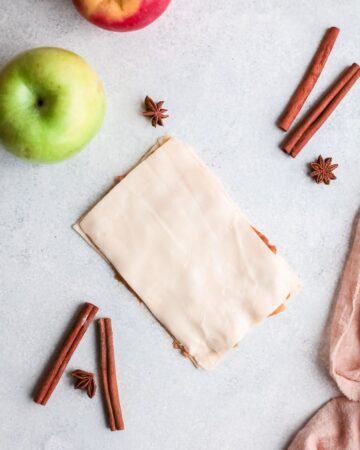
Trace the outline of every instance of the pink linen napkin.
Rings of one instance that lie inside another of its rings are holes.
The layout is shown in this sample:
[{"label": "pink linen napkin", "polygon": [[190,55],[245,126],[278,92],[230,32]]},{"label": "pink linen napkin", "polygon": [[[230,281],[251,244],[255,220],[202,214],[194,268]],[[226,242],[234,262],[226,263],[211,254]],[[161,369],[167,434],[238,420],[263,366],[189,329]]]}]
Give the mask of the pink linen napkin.
[{"label": "pink linen napkin", "polygon": [[345,396],[331,400],[317,412],[297,435],[288,450],[360,450],[360,402],[360,362],[360,220],[358,220],[355,230],[354,241],[344,269],[335,305],[334,313],[331,325],[330,344],[330,373]]},{"label": "pink linen napkin", "polygon": [[345,266],[336,303],[334,314],[331,327],[330,348],[330,373],[337,383],[340,390],[351,400],[360,401],[360,219],[356,227],[354,240],[352,248]]},{"label": "pink linen napkin", "polygon": [[360,403],[351,401],[344,397],[338,397],[325,404],[310,420],[301,431],[297,434],[295,439],[290,446],[288,450],[356,450],[360,448]]}]

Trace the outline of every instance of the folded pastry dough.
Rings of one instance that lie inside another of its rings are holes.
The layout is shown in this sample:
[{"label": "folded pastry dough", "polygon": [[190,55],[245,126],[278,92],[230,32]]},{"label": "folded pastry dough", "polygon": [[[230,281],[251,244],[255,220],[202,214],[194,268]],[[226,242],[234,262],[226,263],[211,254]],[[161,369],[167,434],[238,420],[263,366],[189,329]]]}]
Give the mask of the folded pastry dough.
[{"label": "folded pastry dough", "polygon": [[234,347],[252,327],[270,315],[299,290],[300,280],[283,259],[269,248],[236,205],[229,197],[218,179],[194,153],[191,149],[176,138],[164,138],[150,150],[134,168],[77,223],[76,230],[101,253],[142,300],[152,313],[173,337],[178,347],[191,358],[195,365],[207,369],[213,368],[228,350]]}]

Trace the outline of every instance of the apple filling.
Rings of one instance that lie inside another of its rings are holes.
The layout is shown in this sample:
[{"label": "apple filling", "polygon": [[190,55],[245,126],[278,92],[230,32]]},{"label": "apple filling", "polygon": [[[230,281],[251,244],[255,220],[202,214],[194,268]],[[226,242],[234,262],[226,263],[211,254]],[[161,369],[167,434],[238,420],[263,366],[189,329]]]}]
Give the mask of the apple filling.
[{"label": "apple filling", "polygon": [[82,6],[84,8],[86,15],[90,16],[97,15],[105,16],[108,19],[113,19],[115,20],[124,19],[131,16],[139,10],[142,0],[81,0]]}]

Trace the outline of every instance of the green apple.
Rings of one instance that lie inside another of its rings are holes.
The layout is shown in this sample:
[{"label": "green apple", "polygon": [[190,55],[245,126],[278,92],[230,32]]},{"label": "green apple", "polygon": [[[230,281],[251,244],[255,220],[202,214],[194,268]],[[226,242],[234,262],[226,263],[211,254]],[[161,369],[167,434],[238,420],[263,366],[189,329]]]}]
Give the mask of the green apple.
[{"label": "green apple", "polygon": [[93,69],[80,57],[74,53],[60,48],[37,48],[22,53],[9,62],[0,73],[0,140],[5,147],[16,156],[37,162],[51,163],[66,159],[80,150],[95,136],[103,121],[105,110],[105,97],[102,83]]}]

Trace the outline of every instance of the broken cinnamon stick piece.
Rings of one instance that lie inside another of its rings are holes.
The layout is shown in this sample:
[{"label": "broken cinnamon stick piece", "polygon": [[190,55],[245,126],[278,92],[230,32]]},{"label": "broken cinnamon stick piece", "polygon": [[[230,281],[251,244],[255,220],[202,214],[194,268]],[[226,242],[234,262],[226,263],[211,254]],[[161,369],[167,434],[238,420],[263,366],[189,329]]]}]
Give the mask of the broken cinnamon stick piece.
[{"label": "broken cinnamon stick piece", "polygon": [[82,308],[77,318],[75,323],[71,329],[61,347],[59,352],[50,367],[45,377],[41,382],[37,393],[34,398],[35,402],[41,405],[45,405],[56,387],[70,359],[77,347],[97,312],[99,308],[93,304],[85,303]]},{"label": "broken cinnamon stick piece", "polygon": [[111,431],[122,430],[125,428],[121,409],[118,389],[116,372],[113,339],[112,326],[110,318],[103,318],[98,321],[99,325],[100,345],[100,371],[105,403],[107,410],[109,423]]},{"label": "broken cinnamon stick piece", "polygon": [[316,105],[312,108],[310,110],[305,117],[285,139],[281,146],[284,151],[291,154],[295,146],[310,126],[315,122],[328,106],[353,77],[360,68],[358,64],[354,64],[344,71],[341,75],[328,90]]},{"label": "broken cinnamon stick piece", "polygon": [[283,114],[279,120],[278,125],[282,130],[287,131],[301,110],[306,100],[312,91],[325,66],[328,58],[332,50],[339,33],[340,29],[336,27],[333,27],[328,29],[317,51],[314,56],[306,73],[290,100]]},{"label": "broken cinnamon stick piece", "polygon": [[314,135],[321,127],[335,110],[340,103],[344,98],[360,77],[360,68],[357,64],[353,64],[335,83],[323,97],[317,105],[313,108],[310,111],[303,121],[298,126],[290,136],[286,138],[281,147],[281,148],[295,158]]}]

